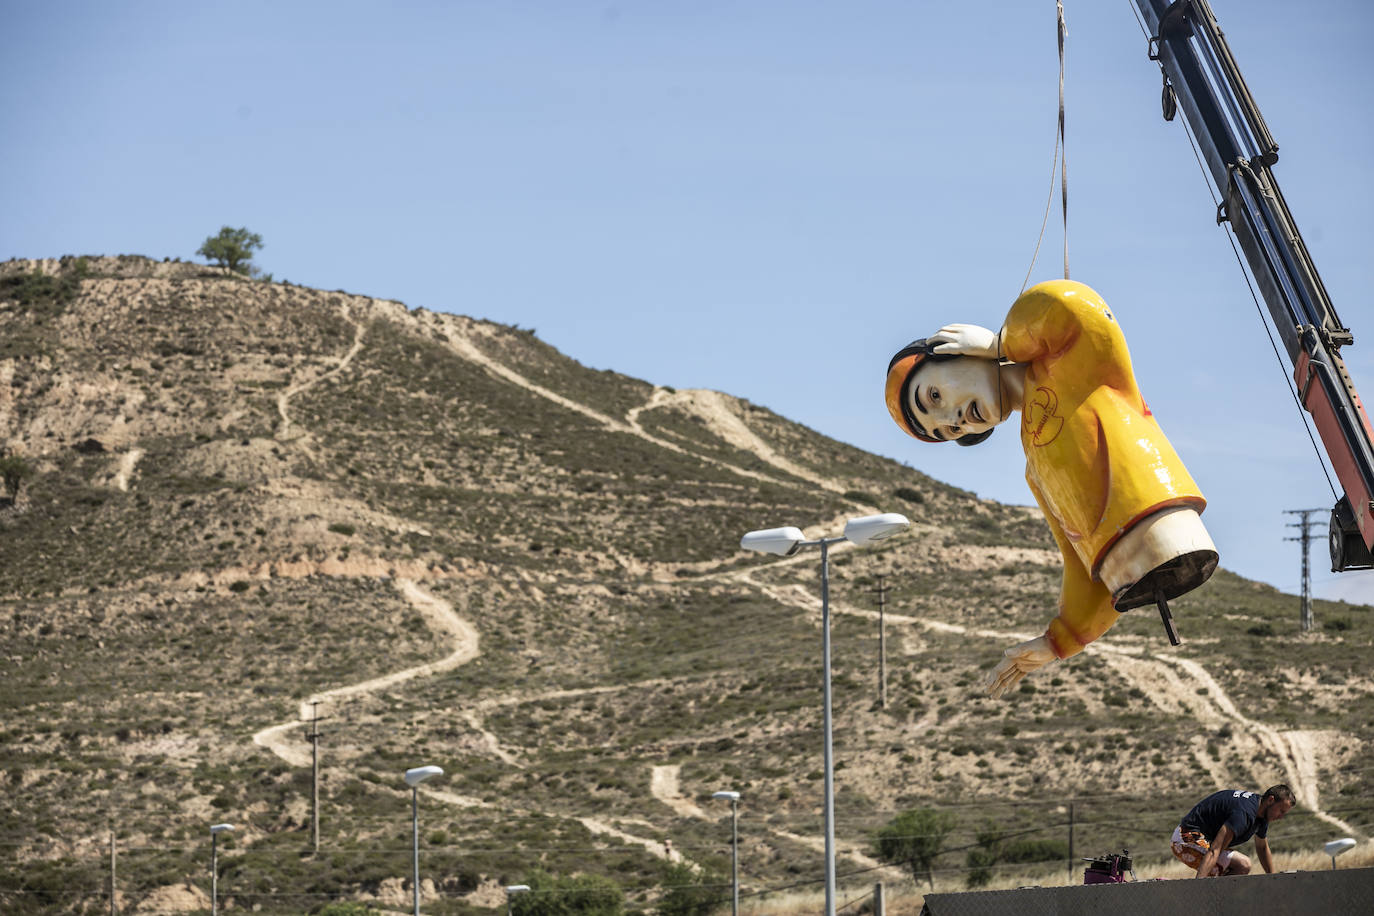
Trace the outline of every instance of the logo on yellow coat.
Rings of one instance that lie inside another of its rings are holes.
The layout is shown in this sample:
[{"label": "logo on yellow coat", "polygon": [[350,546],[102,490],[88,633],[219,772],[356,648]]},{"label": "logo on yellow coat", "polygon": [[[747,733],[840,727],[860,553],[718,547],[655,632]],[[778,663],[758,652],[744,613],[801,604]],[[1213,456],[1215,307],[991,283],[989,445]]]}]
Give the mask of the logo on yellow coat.
[{"label": "logo on yellow coat", "polygon": [[1048,387],[1041,386],[1036,388],[1036,394],[1024,414],[1024,426],[1032,446],[1043,447],[1054,441],[1062,430],[1065,422],[1064,418],[1058,414],[1059,399],[1055,391]]}]

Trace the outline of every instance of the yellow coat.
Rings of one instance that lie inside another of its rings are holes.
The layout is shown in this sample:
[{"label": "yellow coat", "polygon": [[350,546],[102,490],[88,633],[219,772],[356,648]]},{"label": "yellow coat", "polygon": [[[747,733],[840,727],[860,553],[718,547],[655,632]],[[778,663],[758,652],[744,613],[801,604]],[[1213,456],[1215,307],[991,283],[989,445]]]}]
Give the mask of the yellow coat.
[{"label": "yellow coat", "polygon": [[1046,633],[1060,659],[1073,655],[1112,626],[1117,617],[1107,588],[1097,577],[1103,557],[1120,536],[1142,518],[1161,509],[1181,506],[1203,511],[1204,498],[1147,407],[1136,384],[1124,336],[1107,305],[1095,291],[1080,282],[1061,280],[1037,284],[1019,297],[1010,310],[1001,334],[1002,356],[1027,366],[1020,435],[1027,460],[1026,477],[1065,559],[1059,614]]}]

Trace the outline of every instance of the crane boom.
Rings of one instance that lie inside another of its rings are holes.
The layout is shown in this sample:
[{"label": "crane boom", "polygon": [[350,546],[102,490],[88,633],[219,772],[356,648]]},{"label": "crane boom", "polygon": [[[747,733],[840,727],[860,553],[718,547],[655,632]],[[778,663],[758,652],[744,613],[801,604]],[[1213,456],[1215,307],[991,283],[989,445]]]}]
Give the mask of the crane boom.
[{"label": "crane boom", "polygon": [[1354,344],[1352,333],[1341,323],[1272,172],[1279,151],[1249,91],[1207,0],[1135,0],[1150,32],[1148,54],[1163,70],[1165,119],[1172,119],[1175,99],[1200,147],[1207,171],[1222,200],[1216,221],[1230,224],[1292,364],[1301,406],[1309,412],[1343,491],[1331,516],[1331,550],[1333,571],[1374,567],[1374,430],[1339,351],[1342,346]]}]

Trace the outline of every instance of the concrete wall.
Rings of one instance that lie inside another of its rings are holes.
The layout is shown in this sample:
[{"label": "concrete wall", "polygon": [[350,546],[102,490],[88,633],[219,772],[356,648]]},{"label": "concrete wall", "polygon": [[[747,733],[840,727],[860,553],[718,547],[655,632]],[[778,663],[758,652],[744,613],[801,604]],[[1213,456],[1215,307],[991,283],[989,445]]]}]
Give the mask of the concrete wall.
[{"label": "concrete wall", "polygon": [[1374,913],[1374,868],[1365,868],[1193,880],[1158,880],[1099,885],[933,894],[926,895],[923,916],[1151,916],[1174,913],[1196,916],[1367,916]]}]

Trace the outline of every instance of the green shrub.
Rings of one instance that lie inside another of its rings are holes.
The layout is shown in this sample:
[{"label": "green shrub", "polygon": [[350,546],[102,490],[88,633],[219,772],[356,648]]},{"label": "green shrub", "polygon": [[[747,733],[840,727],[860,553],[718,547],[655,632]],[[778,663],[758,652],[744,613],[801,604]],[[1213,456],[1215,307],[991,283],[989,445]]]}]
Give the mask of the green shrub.
[{"label": "green shrub", "polygon": [[61,314],[67,303],[73,299],[79,289],[80,280],[86,275],[86,263],[84,257],[76,262],[76,267],[72,272],[63,271],[58,277],[37,270],[26,273],[14,274],[0,279],[0,300],[13,300],[30,309],[42,306],[48,314],[54,317]]},{"label": "green shrub", "polygon": [[21,486],[25,480],[33,476],[34,471],[22,457],[16,455],[0,457],[0,479],[4,484],[12,499],[17,500]]},{"label": "green shrub", "polygon": [[995,852],[979,848],[967,851],[966,864],[969,869],[966,878],[966,887],[971,888],[976,888],[984,886],[989,883],[992,877],[992,868],[997,862],[997,856]]},{"label": "green shrub", "polygon": [[657,906],[657,912],[665,916],[698,916],[712,912],[728,903],[732,896],[732,885],[729,879],[704,869],[699,872],[688,865],[681,863],[665,864],[661,880],[662,895]]},{"label": "green shrub", "polygon": [[513,916],[618,916],[623,910],[623,894],[618,885],[607,878],[595,875],[555,876],[543,871],[536,871],[523,882],[530,888],[529,892],[515,894],[510,897],[510,908]]},{"label": "green shrub", "polygon": [[922,504],[926,501],[924,494],[914,488],[906,487],[899,487],[894,491],[894,495],[899,498],[908,502],[916,504]]},{"label": "green shrub", "polygon": [[992,868],[1000,859],[1004,841],[1003,832],[995,821],[987,820],[975,835],[977,846],[967,853],[966,861],[969,871],[966,877],[966,885],[971,888],[985,886],[992,879]]},{"label": "green shrub", "polygon": [[1068,857],[1067,841],[1044,839],[1023,839],[1006,844],[1002,851],[1002,860],[1012,863],[1023,863],[1062,860]]},{"label": "green shrub", "polygon": [[917,880],[923,872],[933,889],[933,864],[943,850],[945,839],[955,826],[955,819],[951,814],[927,808],[906,810],[873,835],[873,848],[877,857],[883,861],[906,866]]}]

